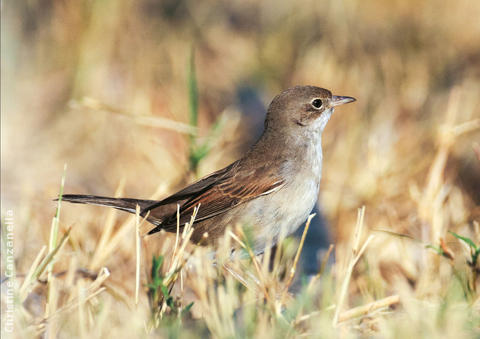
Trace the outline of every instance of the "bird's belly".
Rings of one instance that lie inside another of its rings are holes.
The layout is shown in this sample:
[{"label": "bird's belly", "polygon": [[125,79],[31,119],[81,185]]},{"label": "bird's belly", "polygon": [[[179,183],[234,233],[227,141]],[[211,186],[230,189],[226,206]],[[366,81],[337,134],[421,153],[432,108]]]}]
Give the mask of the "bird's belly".
[{"label": "bird's belly", "polygon": [[241,207],[244,209],[241,224],[251,228],[251,234],[253,235],[254,249],[256,253],[262,253],[267,245],[272,245],[276,244],[280,237],[289,235],[305,222],[312,210],[318,198],[319,185],[319,181],[309,180],[304,180],[287,185],[281,190],[270,195],[260,197],[245,204]]}]

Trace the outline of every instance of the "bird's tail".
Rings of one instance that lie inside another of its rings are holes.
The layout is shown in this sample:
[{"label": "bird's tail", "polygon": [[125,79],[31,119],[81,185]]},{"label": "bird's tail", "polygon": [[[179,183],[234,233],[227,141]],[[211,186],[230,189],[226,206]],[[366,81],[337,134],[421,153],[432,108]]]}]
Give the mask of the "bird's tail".
[{"label": "bird's tail", "polygon": [[[73,203],[88,204],[111,207],[124,211],[135,214],[136,212],[137,205],[140,206],[141,215],[145,216],[146,213],[142,213],[146,208],[156,203],[156,201],[152,200],[146,200],[126,198],[117,198],[87,195],[66,194],[62,196],[62,201],[64,201]],[[153,224],[158,226],[162,221],[152,216],[148,215],[147,220]]]}]

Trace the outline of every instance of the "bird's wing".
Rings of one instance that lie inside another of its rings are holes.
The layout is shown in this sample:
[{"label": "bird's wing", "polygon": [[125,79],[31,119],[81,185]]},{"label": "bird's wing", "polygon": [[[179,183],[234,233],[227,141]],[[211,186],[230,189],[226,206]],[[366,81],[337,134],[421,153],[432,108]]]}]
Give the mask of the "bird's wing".
[{"label": "bird's wing", "polygon": [[162,205],[180,203],[180,226],[189,221],[195,207],[200,205],[195,221],[202,221],[223,213],[238,205],[261,196],[275,192],[285,184],[284,180],[278,176],[276,171],[269,166],[259,167],[255,169],[244,169],[238,161],[222,170],[215,172],[158,203],[146,208],[142,213],[150,212],[151,216],[163,220],[158,226],[148,233],[151,234],[161,230],[172,231],[176,230],[177,218],[176,212],[165,215]]},{"label": "bird's wing", "polygon": [[174,194],[158,202],[151,206],[145,210],[152,210],[160,206],[175,203],[175,204],[181,201],[190,199],[191,197],[201,193],[209,189],[213,185],[221,181],[230,176],[235,170],[238,166],[240,161],[237,161],[222,169],[212,173],[200,179]]}]

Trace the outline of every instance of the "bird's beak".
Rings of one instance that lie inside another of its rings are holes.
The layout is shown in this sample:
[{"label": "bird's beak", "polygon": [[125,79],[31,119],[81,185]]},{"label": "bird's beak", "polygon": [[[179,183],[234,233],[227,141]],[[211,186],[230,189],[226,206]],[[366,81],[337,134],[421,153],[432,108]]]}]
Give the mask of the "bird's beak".
[{"label": "bird's beak", "polygon": [[332,106],[337,106],[345,104],[356,101],[356,99],[352,97],[344,96],[334,96],[336,95],[332,96],[331,105]]}]

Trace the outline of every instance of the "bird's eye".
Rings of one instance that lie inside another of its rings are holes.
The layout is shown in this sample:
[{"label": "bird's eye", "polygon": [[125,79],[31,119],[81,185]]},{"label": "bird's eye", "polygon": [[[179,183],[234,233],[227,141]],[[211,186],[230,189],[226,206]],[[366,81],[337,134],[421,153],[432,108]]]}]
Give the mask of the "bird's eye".
[{"label": "bird's eye", "polygon": [[323,103],[321,99],[314,99],[311,103],[314,108],[316,109],[320,109],[322,107]]}]

